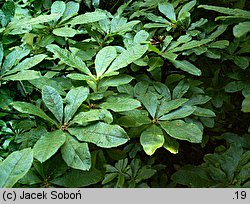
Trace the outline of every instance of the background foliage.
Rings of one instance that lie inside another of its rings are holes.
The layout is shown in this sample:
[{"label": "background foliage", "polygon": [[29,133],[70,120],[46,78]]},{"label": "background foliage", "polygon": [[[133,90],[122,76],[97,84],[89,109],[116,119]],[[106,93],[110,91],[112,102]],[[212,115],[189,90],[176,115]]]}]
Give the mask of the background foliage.
[{"label": "background foliage", "polygon": [[179,0],[166,1],[160,0],[115,1],[111,0],[62,1],[42,0],[9,0],[0,2],[0,171],[0,187],[195,187],[250,187],[250,81],[249,63],[250,41],[250,20],[249,3],[244,0],[199,1]]}]

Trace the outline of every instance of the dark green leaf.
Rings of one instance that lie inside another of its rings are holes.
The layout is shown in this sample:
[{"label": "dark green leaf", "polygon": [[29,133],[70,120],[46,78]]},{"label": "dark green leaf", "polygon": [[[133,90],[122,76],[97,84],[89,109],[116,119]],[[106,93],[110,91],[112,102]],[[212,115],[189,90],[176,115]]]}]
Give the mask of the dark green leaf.
[{"label": "dark green leaf", "polygon": [[80,7],[79,3],[78,3],[71,1],[66,3],[66,7],[64,12],[63,14],[63,18],[68,18],[75,15],[79,11],[79,7]]},{"label": "dark green leaf", "polygon": [[125,115],[125,116],[120,117],[119,120],[118,119],[120,125],[126,127],[138,127],[145,124],[150,124],[151,122],[151,120],[149,119],[147,111],[143,110],[138,110],[136,109],[134,110],[121,113]]},{"label": "dark green leaf", "polygon": [[115,112],[118,112],[132,110],[137,108],[141,106],[141,104],[138,100],[129,98],[121,97],[109,97],[106,102],[105,102],[101,104],[100,103],[100,107],[105,109],[109,109]]},{"label": "dark green leaf", "polygon": [[192,0],[194,1],[191,1],[185,4],[181,9],[178,14],[178,20],[182,14],[186,12],[189,12],[196,4],[196,0]]},{"label": "dark green leaf", "polygon": [[203,8],[207,10],[210,10],[225,14],[229,15],[234,16],[237,18],[243,18],[250,19],[250,12],[248,11],[243,10],[239,9],[234,9],[221,7],[208,5],[199,5],[198,8]]},{"label": "dark green leaf", "polygon": [[63,120],[63,104],[62,99],[59,93],[52,87],[48,86],[44,86],[42,90],[42,97],[43,101],[48,109],[52,112],[58,121],[62,124]]},{"label": "dark green leaf", "polygon": [[178,108],[184,104],[189,100],[185,98],[178,98],[180,99],[175,99],[170,101],[162,100],[161,101],[157,111],[157,117],[159,117],[173,110]]},{"label": "dark green leaf", "polygon": [[8,76],[2,78],[5,80],[20,81],[26,80],[30,80],[37,79],[42,77],[41,73],[38,71],[28,70],[25,70],[21,71],[15,74]]},{"label": "dark green leaf", "polygon": [[171,3],[165,2],[163,3],[159,3],[158,6],[161,13],[163,14],[169,19],[173,22],[174,22],[176,21],[176,17],[173,5]]},{"label": "dark green leaf", "polygon": [[21,71],[29,69],[40,63],[47,55],[42,54],[29,58],[27,58],[20,63],[12,69],[4,74],[5,75],[7,75],[15,73],[19,71]]},{"label": "dark green leaf", "polygon": [[63,49],[56,45],[52,44],[49,45],[45,47],[56,56],[55,57],[60,59],[61,61],[69,66],[74,67],[86,74],[91,75],[91,73],[84,62],[77,56],[65,49]]},{"label": "dark green leaf", "polygon": [[89,171],[73,170],[71,170],[62,176],[54,179],[50,182],[52,183],[63,187],[73,188],[78,187],[83,187],[88,186],[92,184],[94,184],[102,180],[103,177],[101,171],[100,171],[96,169],[90,169]]},{"label": "dark green leaf", "polygon": [[187,72],[193,75],[200,76],[201,74],[201,70],[196,67],[196,66],[185,60],[173,60],[175,61],[171,61],[175,67]]},{"label": "dark green leaf", "polygon": [[57,28],[53,30],[53,34],[58,35],[56,36],[67,37],[74,37],[77,33],[78,32],[74,29],[66,27],[61,27],[63,28]]},{"label": "dark green leaf", "polygon": [[91,166],[91,156],[88,148],[88,144],[86,143],[81,143],[68,134],[65,142],[61,148],[62,157],[69,167],[71,167],[75,169],[84,170],[82,171],[89,170]]},{"label": "dark green leaf", "polygon": [[107,18],[106,12],[99,10],[97,10],[93,12],[88,12],[84,14],[80,15],[77,16],[72,19],[68,22],[66,23],[69,24],[74,25],[83,24],[87,24],[99,21]]},{"label": "dark green leaf", "polygon": [[145,107],[148,111],[152,117],[153,118],[155,117],[157,108],[158,106],[158,102],[157,97],[154,93],[150,92],[147,92],[141,99],[142,102]]},{"label": "dark green leaf", "polygon": [[32,104],[24,102],[19,102],[15,101],[17,102],[13,102],[13,107],[17,110],[22,113],[25,113],[35,115],[40,117],[41,118],[42,118],[47,121],[52,123],[53,124],[57,125],[57,122],[55,121],[45,114],[43,110],[36,106]]},{"label": "dark green leaf", "polygon": [[106,70],[113,60],[116,58],[117,54],[115,47],[111,46],[108,46],[103,48],[97,53],[95,61],[95,68],[97,76],[97,78],[98,78],[103,75]]},{"label": "dark green leaf", "polygon": [[186,166],[178,171],[172,175],[171,179],[175,182],[180,184],[185,185],[189,187],[199,188],[206,187],[210,187],[216,184],[216,182],[212,180],[206,168],[198,166],[199,167],[191,166]]},{"label": "dark green leaf", "polygon": [[199,128],[198,126],[193,123],[187,123],[181,120],[177,120],[173,121],[165,122],[160,122],[161,127],[172,137],[182,140],[186,140],[193,143],[201,143],[202,139],[202,132]]},{"label": "dark green leaf", "polygon": [[105,74],[111,73],[120,69],[127,66],[128,65],[133,62],[140,58],[143,54],[147,51],[148,47],[147,45],[136,45],[131,47],[130,47],[126,50],[121,53],[113,62],[106,72]]},{"label": "dark green leaf", "polygon": [[194,113],[195,109],[196,108],[191,106],[185,105],[180,108],[169,113],[160,117],[159,120],[170,120],[184,118]]},{"label": "dark green leaf", "polygon": [[134,79],[133,78],[133,77],[129,75],[121,74],[118,76],[116,76],[110,77],[101,81],[101,87],[116,87],[122,85],[127,84]]},{"label": "dark green leaf", "polygon": [[0,187],[3,188],[10,188],[20,179],[28,172],[32,164],[33,160],[33,154],[32,150],[30,148],[26,149],[25,149],[11,153],[4,161],[0,162]]},{"label": "dark green leaf", "polygon": [[47,133],[47,134],[43,136],[38,140],[34,146],[33,150],[34,152],[34,157],[42,163],[47,160],[57,152],[60,147],[64,144],[66,139],[66,135],[63,131],[59,130],[55,130],[57,131]]},{"label": "dark green leaf", "polygon": [[71,123],[76,123],[82,125],[86,125],[90,122],[95,121],[104,121],[106,123],[111,123],[113,122],[113,118],[111,113],[107,110],[103,109],[93,109],[86,112],[81,112],[75,116]]},{"label": "dark green leaf", "polygon": [[142,132],[141,136],[140,137],[140,142],[143,147],[144,151],[149,155],[153,155],[156,150],[157,149],[163,146],[164,142],[164,136],[162,130],[158,126],[154,125],[151,126],[151,127]]},{"label": "dark green leaf", "polygon": [[198,116],[205,117],[215,117],[216,116],[214,112],[212,110],[204,108],[198,107],[196,107],[194,113],[193,114]]},{"label": "dark green leaf", "polygon": [[3,57],[4,55],[4,51],[2,43],[0,41],[0,67],[2,64]]},{"label": "dark green leaf", "polygon": [[190,85],[189,84],[186,80],[181,80],[174,89],[172,94],[172,98],[174,99],[178,99],[182,97],[189,89]]},{"label": "dark green leaf", "polygon": [[84,127],[80,128],[68,128],[69,133],[73,135],[74,135],[81,141],[83,141],[93,143],[100,147],[109,148],[118,146],[123,144],[127,142],[129,139],[126,133],[120,126],[116,125],[110,125],[102,122],[98,122],[98,123]]},{"label": "dark green leaf", "polygon": [[72,88],[68,93],[66,96],[66,102],[67,104],[64,109],[64,122],[67,122],[73,117],[77,110],[83,102],[84,101],[87,99],[89,93],[89,89],[86,87],[78,87],[76,88]]}]

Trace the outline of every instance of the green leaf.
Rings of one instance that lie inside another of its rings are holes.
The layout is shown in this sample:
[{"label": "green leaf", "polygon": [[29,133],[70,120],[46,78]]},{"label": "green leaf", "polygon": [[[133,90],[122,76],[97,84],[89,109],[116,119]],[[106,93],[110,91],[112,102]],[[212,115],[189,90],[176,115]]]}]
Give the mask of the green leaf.
[{"label": "green leaf", "polygon": [[19,81],[26,80],[31,80],[36,79],[42,77],[41,73],[38,71],[28,70],[25,70],[21,71],[13,75],[7,76],[2,78],[5,80]]},{"label": "green leaf", "polygon": [[175,67],[187,72],[191,74],[196,76],[200,76],[201,74],[201,70],[199,69],[195,66],[189,62],[185,60],[173,60],[175,61],[171,61]]},{"label": "green leaf", "polygon": [[110,174],[105,174],[105,176],[102,182],[102,184],[105,184],[110,182],[116,178],[117,176],[118,178],[119,173],[108,173]]},{"label": "green leaf", "polygon": [[179,149],[179,143],[176,141],[177,140],[167,135],[164,135],[164,142],[163,147],[173,154],[177,154]]},{"label": "green leaf", "polygon": [[[165,28],[169,26],[168,24],[156,23],[148,23],[144,25],[144,28],[150,29],[151,28]],[[151,47],[156,48],[154,46]]]},{"label": "green leaf", "polygon": [[1,8],[1,10],[3,13],[3,15],[6,20],[5,21],[7,22],[2,22],[4,21],[3,19],[1,20],[3,25],[3,26],[7,26],[5,25],[10,22],[13,17],[15,13],[15,3],[12,1],[5,1],[7,2],[2,2],[4,3]]},{"label": "green leaf", "polygon": [[67,77],[74,80],[82,80],[84,81],[88,80],[92,80],[92,77],[91,77],[87,75],[76,73],[72,73],[74,74],[68,74]]},{"label": "green leaf", "polygon": [[234,36],[238,38],[244,35],[250,31],[250,21],[246,21],[246,22],[239,23],[238,25],[234,26],[233,31]]},{"label": "green leaf", "polygon": [[191,187],[197,188],[208,187],[206,188],[213,186],[217,184],[218,183],[212,180],[206,167],[196,166],[185,166],[185,167],[179,170],[172,175],[171,178],[174,182]]},{"label": "green leaf", "polygon": [[136,183],[138,183],[143,180],[145,180],[150,178],[155,174],[157,173],[157,170],[153,169],[149,168],[151,167],[143,166],[138,172],[135,179],[136,179]]},{"label": "green leaf", "polygon": [[29,83],[30,83],[35,87],[41,90],[42,90],[43,87],[47,85],[48,86],[52,87],[57,90],[57,92],[61,95],[65,96],[66,94],[67,93],[63,90],[65,89],[61,83],[60,83],[55,79],[53,79],[42,76],[42,77],[36,79],[30,80],[29,79]]},{"label": "green leaf", "polygon": [[171,100],[171,94],[169,88],[164,84],[160,82],[154,82],[154,85],[153,83],[154,88],[157,92],[158,94],[159,92],[160,97],[164,97],[163,100],[167,100],[167,101]]},{"label": "green leaf", "polygon": [[111,123],[113,122],[113,118],[111,113],[107,110],[103,109],[94,109],[86,112],[81,112],[75,116],[71,123],[76,123],[80,125],[86,125],[90,122],[97,121],[104,121],[106,123]]},{"label": "green leaf", "polygon": [[[119,24],[113,27],[111,27],[111,31],[109,32],[114,33],[120,33],[130,31],[133,27],[139,23],[141,22],[138,20],[133,20],[135,21],[131,21],[127,23]],[[111,23],[113,22],[112,20]]]},{"label": "green leaf", "polygon": [[138,100],[129,98],[121,97],[109,97],[104,103],[100,104],[100,107],[105,109],[109,109],[115,112],[118,112],[132,110],[137,108],[141,106],[141,104]]},{"label": "green leaf", "polygon": [[201,143],[202,139],[202,132],[197,125],[196,125],[192,123],[187,123],[181,120],[176,120],[174,121],[164,122],[160,122],[161,127],[172,137],[178,139],[182,140],[186,140],[192,143]]},{"label": "green leaf", "polygon": [[62,49],[58,46],[53,44],[49,44],[51,45],[46,46],[47,49],[55,55],[55,57],[60,59],[61,61],[69,66],[77,68],[80,71],[86,74],[91,75],[91,74],[90,70],[89,70],[84,62],[77,56],[65,49]]},{"label": "green leaf", "polygon": [[208,47],[209,48],[224,49],[228,46],[229,46],[229,41],[227,40],[218,40],[220,41],[216,41],[209,44]]},{"label": "green leaf", "polygon": [[43,110],[36,106],[32,104],[24,102],[19,102],[15,101],[14,103],[13,101],[13,108],[14,108],[18,111],[22,113],[25,113],[34,115],[38,116],[51,123],[57,125],[57,122],[55,121],[45,114]]},{"label": "green leaf", "polygon": [[133,39],[134,43],[139,44],[147,40],[149,36],[149,33],[148,32],[144,30],[140,30],[139,33],[138,31],[134,37],[134,41]]},{"label": "green leaf", "polygon": [[122,126],[125,127],[138,127],[146,124],[150,124],[151,122],[151,121],[148,116],[148,112],[144,110],[138,110],[136,109],[134,110],[121,113],[125,115],[126,116],[119,117],[118,123]]},{"label": "green leaf", "polygon": [[89,170],[91,166],[91,157],[87,143],[81,143],[68,134],[65,142],[61,148],[62,157],[69,167],[71,167],[75,169],[84,170],[82,171]]},{"label": "green leaf", "polygon": [[42,180],[38,174],[35,169],[31,168],[25,175],[25,176],[21,178],[18,182],[19,183],[28,185],[41,184],[43,181]]},{"label": "green leaf", "polygon": [[156,112],[158,105],[157,95],[151,92],[148,92],[140,99],[143,104],[152,117],[153,118],[155,118]]},{"label": "green leaf", "polygon": [[107,79],[102,80],[100,86],[103,87],[116,87],[118,86],[127,84],[133,80],[133,77],[129,75],[121,74],[120,75],[107,78]]},{"label": "green leaf", "polygon": [[56,36],[67,37],[74,37],[77,33],[78,32],[74,29],[66,27],[61,27],[63,28],[57,28],[53,30],[53,34],[58,35]]},{"label": "green leaf", "polygon": [[209,109],[198,107],[196,107],[194,113],[193,114],[198,116],[205,117],[216,117],[215,113],[213,111]]},{"label": "green leaf", "polygon": [[250,19],[250,12],[245,10],[239,9],[226,8],[222,7],[206,5],[199,5],[198,8],[203,8],[207,10],[210,10],[225,14],[229,15],[234,16],[237,18],[243,18]]},{"label": "green leaf", "polygon": [[181,9],[178,14],[178,20],[182,14],[186,12],[189,12],[196,4],[196,0],[192,0],[194,1],[191,1],[185,4]]},{"label": "green leaf", "polygon": [[134,94],[134,90],[132,85],[128,84],[124,84],[126,85],[121,85],[117,87],[118,92],[124,94],[126,94],[132,97],[133,99]]},{"label": "green leaf", "polygon": [[1,73],[4,73],[8,71],[14,66],[19,63],[20,60],[25,57],[30,53],[30,50],[26,49],[20,49],[17,48],[12,51],[6,56],[2,66]]},{"label": "green leaf", "polygon": [[88,12],[84,14],[80,15],[79,15],[75,17],[66,23],[69,24],[73,25],[84,24],[88,24],[102,20],[108,18],[106,14],[107,13],[101,10],[97,10],[93,12]]},{"label": "green leaf", "polygon": [[246,97],[243,101],[242,104],[242,109],[240,109],[244,112],[250,112],[250,95],[249,95],[247,96]]},{"label": "green leaf", "polygon": [[124,51],[116,58],[108,69],[105,74],[107,74],[118,70],[124,67],[125,67],[131,63],[135,61],[141,57],[147,51],[148,47],[147,45],[137,45],[130,47]]},{"label": "green leaf", "polygon": [[171,120],[175,119],[184,118],[194,113],[195,109],[195,107],[185,105],[178,109],[167,114],[160,117],[159,120]]},{"label": "green leaf", "polygon": [[172,98],[175,99],[181,98],[189,89],[190,85],[189,84],[186,80],[181,80],[174,89],[172,94]]},{"label": "green leaf", "polygon": [[1,67],[4,54],[4,51],[2,43],[0,41],[0,67]]},{"label": "green leaf", "polygon": [[63,15],[63,19],[66,18],[72,17],[72,16],[76,15],[79,10],[80,5],[78,5],[80,4],[72,1],[71,1],[66,3],[66,7],[64,12]]},{"label": "green leaf", "polygon": [[156,150],[157,149],[163,146],[164,142],[164,136],[162,131],[158,126],[154,125],[151,126],[151,127],[143,131],[140,137],[140,142],[143,147],[143,148],[146,153],[147,154],[151,156],[152,155],[153,155]]},{"label": "green leaf", "polygon": [[185,98],[178,98],[180,99],[175,99],[170,101],[162,100],[161,101],[157,111],[157,117],[159,117],[173,110],[178,108],[184,104],[189,100]]},{"label": "green leaf", "polygon": [[169,19],[173,22],[176,22],[176,16],[173,5],[171,3],[165,2],[164,3],[160,3],[158,4],[159,10],[162,14],[163,14]]},{"label": "green leaf", "polygon": [[37,17],[33,18],[24,18],[13,21],[10,22],[7,27],[6,30],[7,33],[12,35],[16,35],[20,34],[27,33],[32,30],[32,26],[45,23],[56,20],[61,16],[58,14],[51,14],[49,15],[41,15]]},{"label": "green leaf", "polygon": [[52,87],[48,86],[44,86],[42,90],[42,97],[43,101],[48,109],[51,111],[58,121],[62,124],[63,118],[63,102],[61,97],[59,93]]},{"label": "green leaf", "polygon": [[19,71],[21,71],[29,69],[40,63],[46,56],[47,58],[47,55],[43,54],[39,54],[41,55],[37,55],[33,57],[27,58],[20,63],[12,69],[4,74],[5,75],[7,75],[15,73]]},{"label": "green leaf", "polygon": [[[152,13],[145,13],[147,12],[143,13],[143,15],[151,21],[158,23],[162,23],[160,24],[164,26],[164,27],[168,27],[169,26],[170,28],[171,23],[166,19],[161,16],[155,15]],[[144,26],[146,29],[145,25],[147,25],[146,23]]]},{"label": "green leaf", "polygon": [[171,46],[168,50],[172,52],[181,52],[187,50],[193,49],[194,48],[199,47],[208,43],[212,41],[211,39],[203,39],[199,41],[195,40],[188,42],[185,43],[178,47],[175,47],[171,49]]},{"label": "green leaf", "polygon": [[[36,142],[41,138],[41,136],[45,135],[47,132],[46,128],[43,126],[39,126],[36,128],[33,127],[30,131],[26,131],[25,133],[21,134],[15,138],[15,142],[17,143],[21,143],[20,148],[24,148],[33,147]],[[34,127],[36,125],[35,121],[34,123]],[[31,124],[26,124],[29,125],[32,127]]]},{"label": "green leaf", "polygon": [[42,163],[49,159],[52,156],[57,152],[60,147],[64,144],[66,139],[66,135],[63,131],[59,130],[55,130],[57,131],[50,132],[40,138],[33,147],[34,157]]},{"label": "green leaf", "polygon": [[97,78],[98,78],[103,75],[106,70],[113,60],[116,58],[117,54],[115,47],[111,46],[108,46],[103,48],[97,53],[95,61],[95,68],[97,76]]},{"label": "green leaf", "polygon": [[235,56],[233,59],[235,64],[241,68],[242,69],[247,69],[249,66],[249,59],[247,57],[239,56]]},{"label": "green leaf", "polygon": [[126,133],[120,126],[116,125],[110,125],[102,122],[98,122],[98,123],[81,128],[68,128],[69,133],[73,135],[74,135],[81,141],[83,141],[93,143],[100,147],[107,148],[116,147],[125,143],[129,140],[129,139]]},{"label": "green leaf", "polygon": [[33,160],[33,153],[31,148],[27,148],[19,151],[16,151],[10,154],[4,161],[0,162],[0,187],[3,188],[10,188],[20,179],[28,172],[32,164]]},{"label": "green leaf", "polygon": [[100,182],[103,178],[101,171],[100,171],[96,169],[90,169],[89,171],[73,170],[70,171],[60,177],[56,178],[51,181],[50,182],[57,185],[70,188],[83,187]]},{"label": "green leaf", "polygon": [[210,99],[211,101],[211,97],[204,95],[195,95],[190,98],[189,97],[189,101],[184,105],[198,105],[207,103]]},{"label": "green leaf", "polygon": [[51,9],[51,14],[56,14],[60,15],[58,17],[58,20],[63,14],[66,8],[66,4],[62,1],[56,1],[52,4]]},{"label": "green leaf", "polygon": [[149,68],[148,71],[150,72],[154,70],[159,67],[162,67],[164,63],[165,62],[161,59],[163,58],[157,57],[151,57],[149,60],[148,64]]},{"label": "green leaf", "polygon": [[245,87],[245,83],[242,81],[231,81],[233,82],[229,82],[225,87],[225,91],[231,93],[240,91]]},{"label": "green leaf", "polygon": [[41,176],[43,181],[44,179],[42,178],[46,178],[46,176],[50,175],[51,180],[52,179],[60,176],[66,173],[69,168],[63,159],[60,153],[59,152],[53,156],[49,159],[43,163],[39,162],[38,160],[34,160],[33,165],[36,170],[39,174],[40,178]]},{"label": "green leaf", "polygon": [[77,110],[80,106],[87,98],[89,93],[89,89],[85,87],[78,87],[76,88],[72,88],[68,93],[66,96],[66,105],[64,111],[64,122],[67,122],[73,117]]},{"label": "green leaf", "polygon": [[223,33],[225,32],[228,26],[227,24],[223,24],[219,26],[218,26],[216,30],[217,31],[215,31],[211,34],[210,35],[208,38],[212,40],[214,40],[218,37]]},{"label": "green leaf", "polygon": [[148,82],[142,81],[138,82],[134,87],[134,96],[140,99],[141,98],[145,95],[147,91],[149,86]]}]

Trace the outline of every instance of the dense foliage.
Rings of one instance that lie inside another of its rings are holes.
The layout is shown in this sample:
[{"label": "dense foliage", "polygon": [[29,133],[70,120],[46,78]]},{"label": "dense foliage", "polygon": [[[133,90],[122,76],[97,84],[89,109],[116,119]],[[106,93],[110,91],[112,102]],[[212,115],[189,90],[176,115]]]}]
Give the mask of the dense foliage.
[{"label": "dense foliage", "polygon": [[250,36],[250,18],[249,3],[244,0],[201,1],[191,0],[154,0],[120,1],[77,0],[73,1],[31,0],[9,0],[0,2],[0,187],[200,187],[250,187],[250,74],[249,70]]}]

